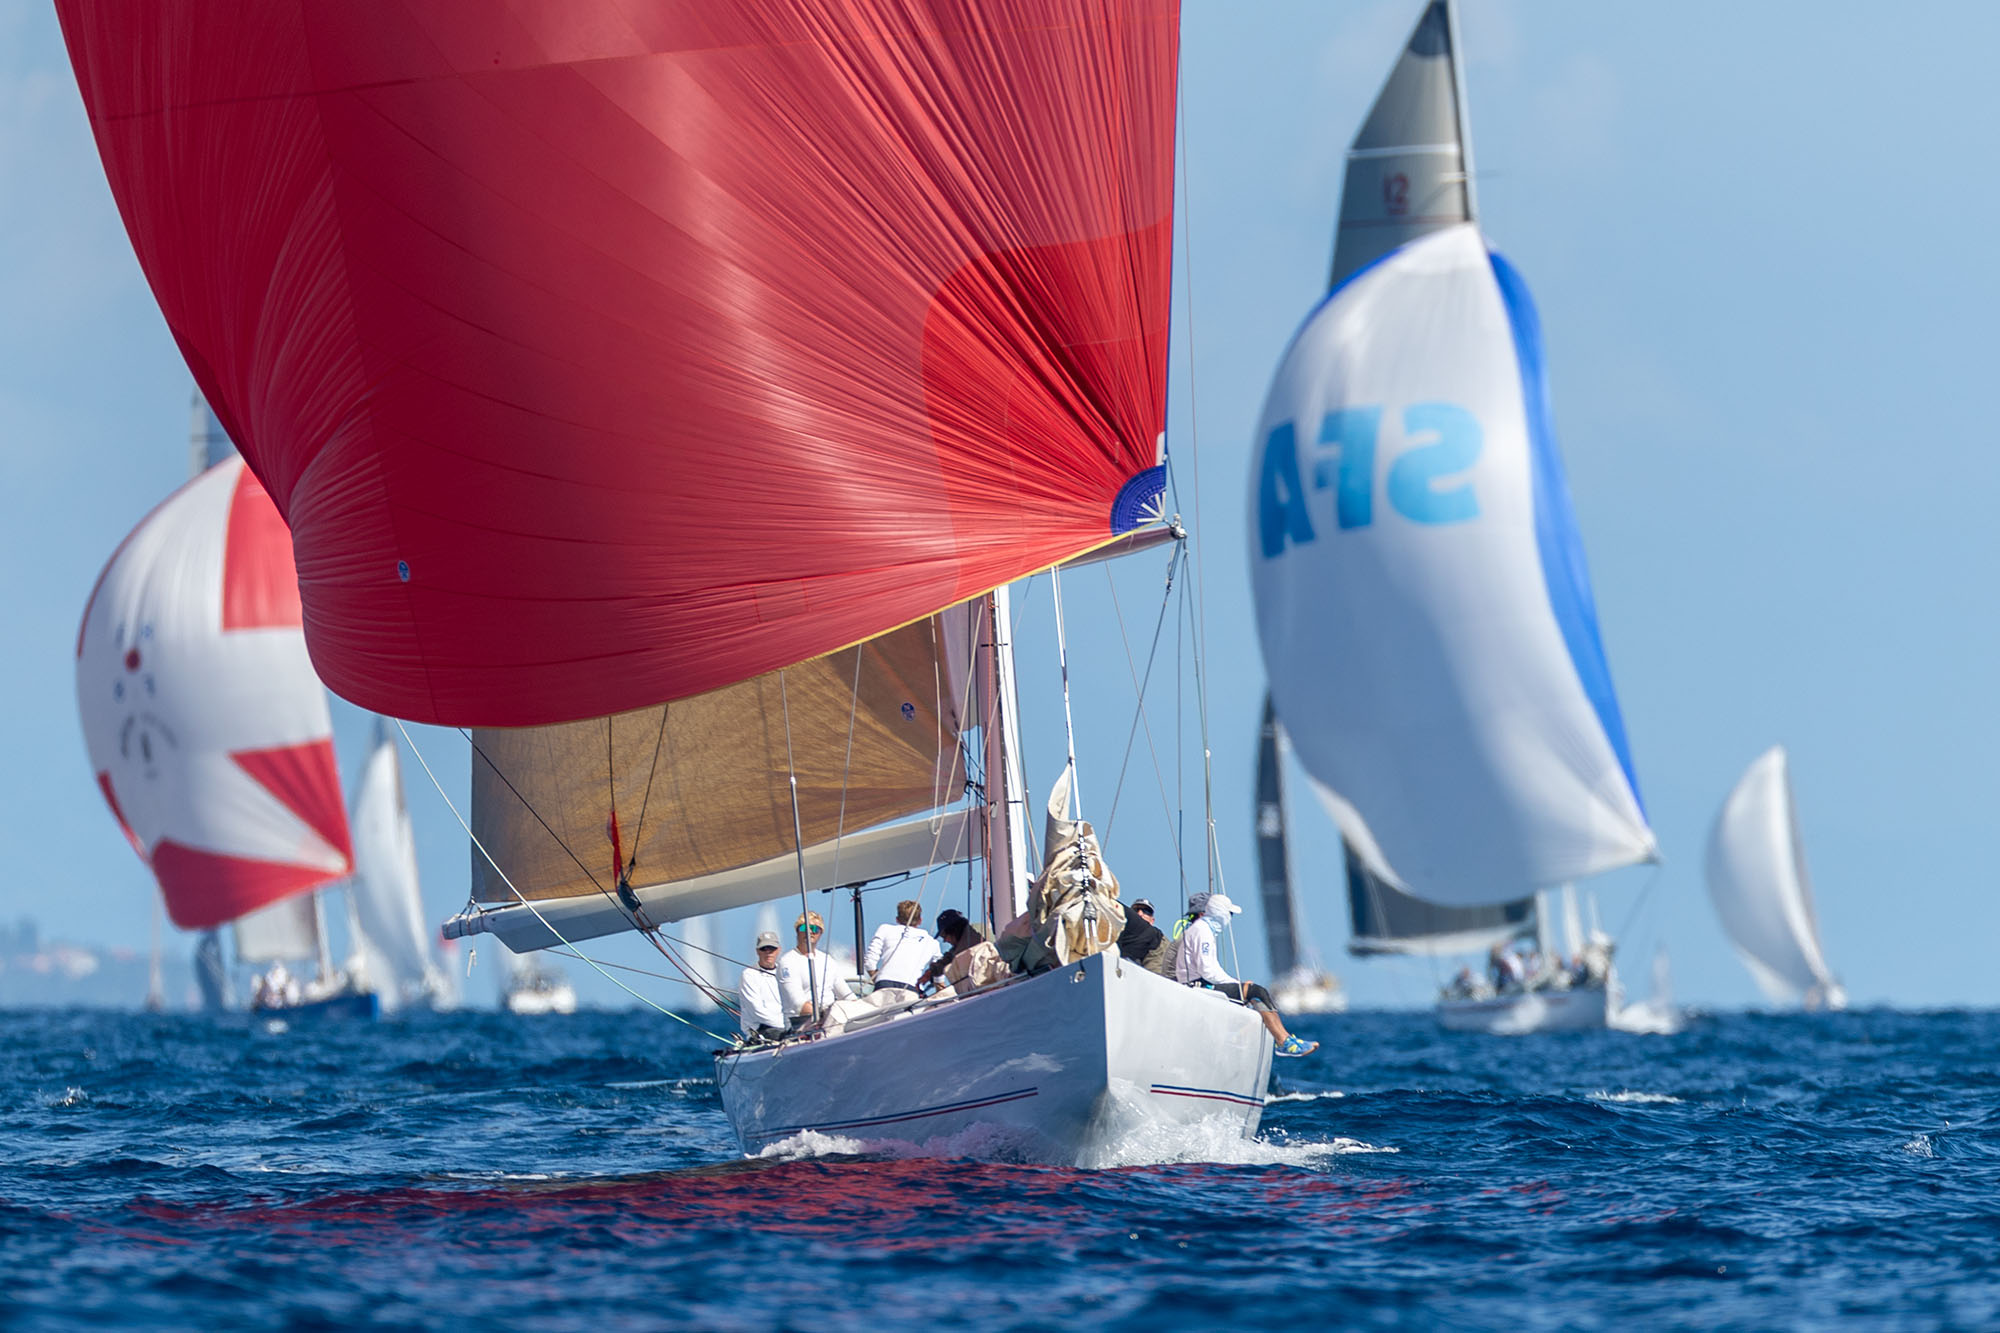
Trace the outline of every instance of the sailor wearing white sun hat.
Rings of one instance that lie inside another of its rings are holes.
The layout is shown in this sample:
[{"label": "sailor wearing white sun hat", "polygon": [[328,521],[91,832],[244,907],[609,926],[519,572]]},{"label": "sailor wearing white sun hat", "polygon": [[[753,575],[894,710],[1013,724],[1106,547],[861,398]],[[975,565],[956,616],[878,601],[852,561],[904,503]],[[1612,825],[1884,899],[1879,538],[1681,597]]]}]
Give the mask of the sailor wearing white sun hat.
[{"label": "sailor wearing white sun hat", "polygon": [[1184,984],[1213,989],[1257,1011],[1276,1044],[1276,1054],[1283,1056],[1304,1056],[1317,1048],[1318,1043],[1306,1041],[1290,1034],[1282,1023],[1269,992],[1261,985],[1236,981],[1220,964],[1217,943],[1222,931],[1242,909],[1222,893],[1197,894],[1189,901],[1189,918],[1180,933],[1179,952],[1176,959],[1176,978]]}]

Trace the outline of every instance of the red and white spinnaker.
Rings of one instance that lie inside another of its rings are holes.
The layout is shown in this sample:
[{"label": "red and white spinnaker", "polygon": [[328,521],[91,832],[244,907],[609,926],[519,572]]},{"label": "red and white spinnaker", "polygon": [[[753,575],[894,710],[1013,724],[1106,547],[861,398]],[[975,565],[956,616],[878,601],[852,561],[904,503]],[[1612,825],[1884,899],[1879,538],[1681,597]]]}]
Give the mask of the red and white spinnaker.
[{"label": "red and white spinnaker", "polygon": [[113,554],[86,606],[77,647],[77,690],[87,749],[98,784],[131,843],[156,874],[171,920],[184,929],[207,929],[351,873],[353,857],[332,742],[328,699],[307,655],[290,534],[262,486],[239,458],[230,458],[193,479],[146,517]]}]

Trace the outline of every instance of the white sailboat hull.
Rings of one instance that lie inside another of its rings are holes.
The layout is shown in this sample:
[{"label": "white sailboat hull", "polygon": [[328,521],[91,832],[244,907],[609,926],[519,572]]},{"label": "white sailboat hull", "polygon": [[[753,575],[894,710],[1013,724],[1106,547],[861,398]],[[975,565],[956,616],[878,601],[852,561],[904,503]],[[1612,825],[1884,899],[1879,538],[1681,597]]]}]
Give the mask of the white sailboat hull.
[{"label": "white sailboat hull", "polygon": [[1440,999],[1436,1008],[1440,1023],[1449,1030],[1505,1035],[1607,1028],[1617,1007],[1615,979],[1608,983],[1579,986],[1566,990],[1538,990],[1477,999]]},{"label": "white sailboat hull", "polygon": [[1345,1013],[1349,1007],[1349,997],[1339,980],[1330,974],[1302,967],[1279,979],[1271,988],[1273,1002],[1282,1015],[1302,1015]]},{"label": "white sailboat hull", "polygon": [[549,1014],[571,1014],[576,1011],[577,1001],[574,989],[566,981],[551,985],[526,987],[508,990],[503,1001],[509,1013],[522,1016],[533,1016]]},{"label": "white sailboat hull", "polygon": [[1258,1015],[1215,994],[1175,984],[1108,953],[1037,977],[815,1041],[718,1055],[717,1084],[726,1113],[746,1153],[810,1132],[941,1155],[972,1154],[1092,1168],[1173,1154],[1177,1139],[1196,1132],[1249,1139],[1260,1124],[1273,1047]]}]

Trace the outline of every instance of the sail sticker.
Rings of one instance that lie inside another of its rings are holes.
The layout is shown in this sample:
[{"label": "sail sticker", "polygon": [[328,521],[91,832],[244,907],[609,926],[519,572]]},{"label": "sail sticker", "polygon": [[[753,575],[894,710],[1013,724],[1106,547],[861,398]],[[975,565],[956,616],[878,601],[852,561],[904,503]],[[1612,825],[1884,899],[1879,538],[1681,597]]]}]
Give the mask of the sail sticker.
[{"label": "sail sticker", "polygon": [[[1344,407],[1324,414],[1316,433],[1318,447],[1311,459],[1311,491],[1332,491],[1335,523],[1339,530],[1365,529],[1375,521],[1377,490],[1382,490],[1392,511],[1413,523],[1432,525],[1462,523],[1479,517],[1480,505],[1469,474],[1480,458],[1485,436],[1477,417],[1467,408],[1451,402],[1419,402],[1399,412],[1404,444],[1383,470],[1379,465],[1383,406]],[[1286,545],[1315,541],[1316,530],[1308,503],[1294,422],[1281,422],[1268,433],[1259,484],[1258,521],[1260,548],[1267,559],[1282,555]]]},{"label": "sail sticker", "polygon": [[1147,523],[1157,521],[1165,517],[1162,502],[1166,481],[1165,464],[1157,464],[1136,474],[1126,481],[1113,501],[1110,517],[1110,528],[1112,533],[1121,535]]}]

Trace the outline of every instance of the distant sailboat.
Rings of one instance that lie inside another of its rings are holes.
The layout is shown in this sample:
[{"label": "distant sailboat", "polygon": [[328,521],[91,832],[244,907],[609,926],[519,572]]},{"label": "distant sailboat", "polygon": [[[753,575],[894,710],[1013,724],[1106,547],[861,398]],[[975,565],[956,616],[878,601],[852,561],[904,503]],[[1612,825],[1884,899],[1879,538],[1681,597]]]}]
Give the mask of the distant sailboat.
[{"label": "distant sailboat", "polygon": [[447,1006],[451,988],[434,956],[434,934],[423,913],[413,827],[405,800],[398,746],[384,719],[376,718],[373,741],[356,788],[351,815],[356,870],[350,890],[358,961],[370,987],[380,995],[384,1009]]},{"label": "distant sailboat", "polygon": [[[807,1130],[1017,1139],[1019,1154],[1070,1165],[1115,1160],[1133,1137],[1255,1133],[1275,1035],[1246,1007],[1122,963],[1101,933],[1123,917],[1077,807],[1050,813],[1067,841],[1032,904],[1007,585],[1080,558],[1180,540],[1164,511],[1179,6],[1129,0],[912,5],[871,0],[668,0],[644,23],[574,0],[446,8],[389,30],[362,9],[252,5],[186,40],[187,8],[58,0],[111,188],[171,328],[298,534],[316,663],[342,695],[390,715],[475,728],[472,822],[497,863],[450,929],[532,948],[660,927],[704,913],[983,859],[982,931],[1033,930],[1059,966],[840,1020],[717,1056],[718,1095],[743,1147],[752,1151]],[[1073,744],[1060,789],[1077,791]]]},{"label": "distant sailboat", "polygon": [[[1260,636],[1278,715],[1358,866],[1361,939],[1396,939],[1415,903],[1501,912],[1491,929],[1513,928],[1536,895],[1608,870],[1654,859],[1550,421],[1538,316],[1519,273],[1488,246],[1477,225],[1452,5],[1432,0],[1350,149],[1328,294],[1295,338],[1276,376],[1259,431],[1250,501],[1251,554]],[[1617,996],[1608,964],[1581,977],[1549,966],[1498,995],[1446,994],[1438,1011],[1445,1024],[1508,1032],[1606,1022]],[[1413,922],[1417,936],[1452,933],[1457,921]]]},{"label": "distant sailboat", "polygon": [[577,996],[573,985],[558,967],[534,954],[517,953],[500,944],[503,961],[501,1003],[506,1012],[522,1016],[575,1013],[577,1007]]},{"label": "distant sailboat", "polygon": [[1773,746],[1752,762],[1726,800],[1711,830],[1706,859],[1707,888],[1729,937],[1765,996],[1774,1004],[1802,1003],[1807,1009],[1845,1009],[1848,997],[1824,957],[1790,781],[1787,755],[1782,746]]},{"label": "distant sailboat", "polygon": [[213,465],[162,503],[123,542],[101,575],[85,609],[77,650],[77,687],[86,743],[101,791],[129,842],[156,875],[170,919],[184,930],[233,925],[238,960],[255,966],[312,964],[318,972],[298,993],[310,999],[331,999],[344,985],[330,965],[316,889],[352,871],[351,841],[335,765],[327,700],[306,655],[289,533],[255,476],[233,455]]},{"label": "distant sailboat", "polygon": [[87,602],[77,648],[77,688],[87,747],[103,794],[128,841],[153,871],[174,925],[205,932],[195,968],[206,1009],[228,1002],[227,977],[215,929],[230,925],[240,964],[313,969],[291,989],[293,1004],[308,1001],[346,1010],[372,1008],[373,1000],[350,994],[347,979],[332,966],[318,890],[352,871],[351,837],[340,795],[326,696],[306,656],[290,536],[270,500],[197,393],[191,410],[190,463],[197,475],[147,516],[114,553]]},{"label": "distant sailboat", "polygon": [[1349,1001],[1338,979],[1322,969],[1315,954],[1301,950],[1297,903],[1293,888],[1283,762],[1289,750],[1267,694],[1261,726],[1256,797],[1256,836],[1259,850],[1260,890],[1274,1002],[1283,1013],[1344,1013]]}]

